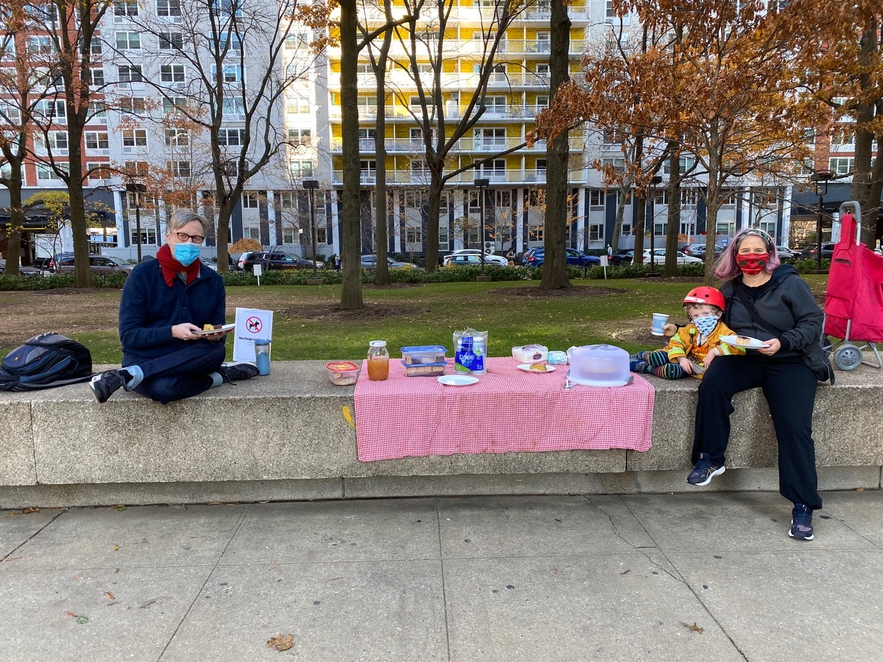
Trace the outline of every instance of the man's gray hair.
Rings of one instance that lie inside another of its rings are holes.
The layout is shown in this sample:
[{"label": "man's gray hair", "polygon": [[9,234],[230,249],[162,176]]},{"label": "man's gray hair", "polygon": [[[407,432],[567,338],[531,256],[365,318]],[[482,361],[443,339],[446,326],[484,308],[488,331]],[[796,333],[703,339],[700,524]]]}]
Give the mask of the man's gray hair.
[{"label": "man's gray hair", "polygon": [[178,209],[169,218],[167,222],[167,232],[170,233],[176,232],[192,221],[196,221],[200,223],[203,229],[203,235],[208,233],[210,226],[208,220],[203,216],[190,210]]}]

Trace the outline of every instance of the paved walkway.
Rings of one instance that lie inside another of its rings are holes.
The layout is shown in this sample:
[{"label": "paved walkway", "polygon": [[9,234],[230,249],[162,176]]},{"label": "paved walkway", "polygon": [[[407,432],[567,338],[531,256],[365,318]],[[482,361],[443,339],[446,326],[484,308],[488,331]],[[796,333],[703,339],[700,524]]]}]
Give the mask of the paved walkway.
[{"label": "paved walkway", "polygon": [[[266,660],[403,662],[446,661],[708,661],[879,660],[883,649],[883,491],[825,493],[825,509],[816,515],[816,541],[808,543],[787,538],[791,504],[770,493],[696,493],[675,495],[437,498],[226,505],[107,508],[0,512],[0,658],[3,662],[110,661],[214,662]],[[281,645],[283,652],[267,645],[276,636]]]}]

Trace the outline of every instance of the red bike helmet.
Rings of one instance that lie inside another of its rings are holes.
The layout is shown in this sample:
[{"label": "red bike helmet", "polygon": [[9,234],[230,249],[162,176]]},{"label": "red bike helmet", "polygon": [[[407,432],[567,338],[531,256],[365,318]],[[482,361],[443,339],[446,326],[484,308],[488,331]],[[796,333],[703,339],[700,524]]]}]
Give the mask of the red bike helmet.
[{"label": "red bike helmet", "polygon": [[701,286],[691,290],[685,297],[683,301],[683,306],[690,303],[701,304],[707,304],[715,306],[724,311],[726,307],[725,298],[719,290],[713,287],[707,286]]}]

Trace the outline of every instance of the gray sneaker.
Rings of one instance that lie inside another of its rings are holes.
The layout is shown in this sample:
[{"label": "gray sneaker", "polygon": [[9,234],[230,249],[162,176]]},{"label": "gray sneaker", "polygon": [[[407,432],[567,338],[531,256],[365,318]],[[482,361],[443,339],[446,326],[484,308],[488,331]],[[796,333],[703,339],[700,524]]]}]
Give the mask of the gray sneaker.
[{"label": "gray sneaker", "polygon": [[725,472],[725,467],[711,462],[707,454],[700,453],[698,461],[689,475],[687,479],[688,483],[695,486],[705,486],[709,484],[714,477]]},{"label": "gray sneaker", "polygon": [[792,513],[791,527],[788,533],[789,537],[801,540],[810,541],[814,540],[814,533],[812,521],[812,511],[810,507],[804,504],[795,504]]}]

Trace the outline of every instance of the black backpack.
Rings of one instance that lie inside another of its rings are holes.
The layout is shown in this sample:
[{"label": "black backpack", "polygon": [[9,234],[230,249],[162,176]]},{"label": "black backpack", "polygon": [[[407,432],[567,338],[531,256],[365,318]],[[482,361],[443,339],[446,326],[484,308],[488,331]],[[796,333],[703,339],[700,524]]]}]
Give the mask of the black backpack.
[{"label": "black backpack", "polygon": [[92,359],[89,349],[76,341],[56,333],[47,333],[30,338],[22,345],[11,351],[0,363],[0,391],[25,391],[49,388],[89,380],[92,375]]}]

